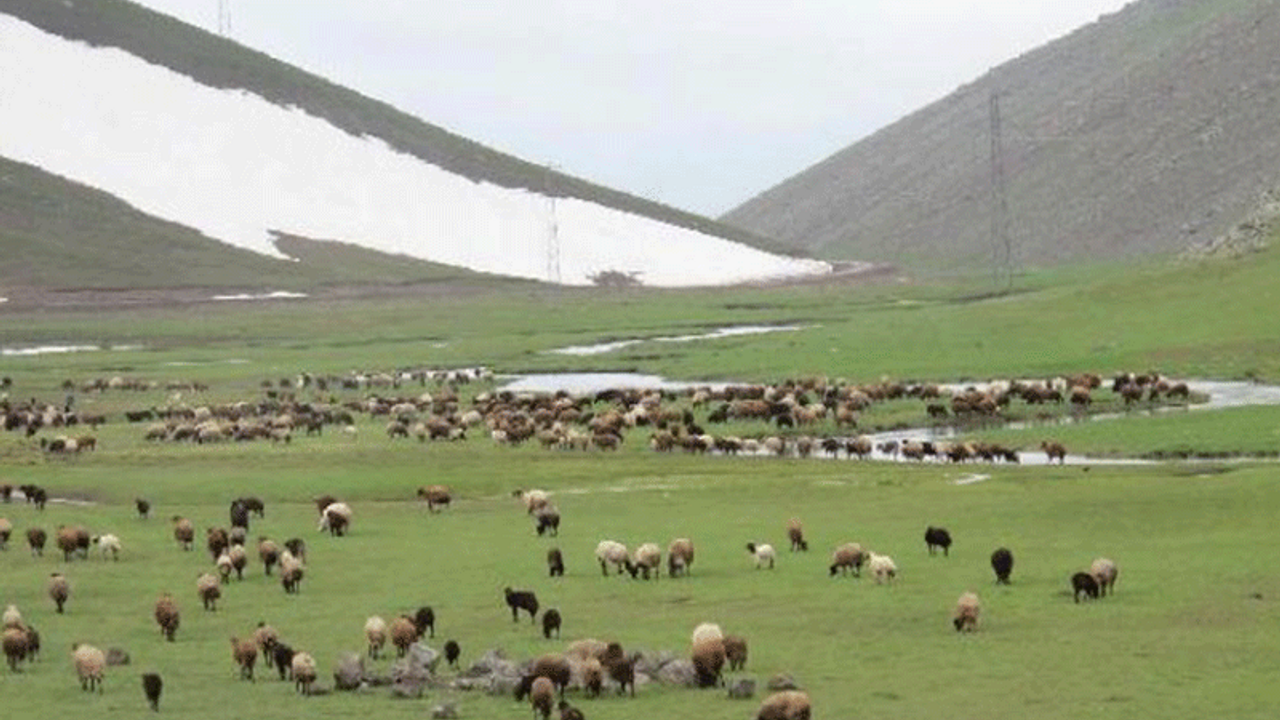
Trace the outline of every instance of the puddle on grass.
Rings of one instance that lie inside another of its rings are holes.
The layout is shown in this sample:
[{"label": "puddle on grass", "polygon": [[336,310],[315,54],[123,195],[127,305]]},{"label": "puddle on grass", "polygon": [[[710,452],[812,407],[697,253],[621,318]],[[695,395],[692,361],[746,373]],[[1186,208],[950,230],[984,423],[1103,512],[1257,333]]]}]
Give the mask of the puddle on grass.
[{"label": "puddle on grass", "polygon": [[224,295],[215,295],[210,297],[210,300],[217,301],[250,301],[267,300],[290,299],[303,299],[309,297],[307,293],[303,293],[284,291],[273,291],[273,292],[254,294],[245,293]]},{"label": "puddle on grass", "polygon": [[581,346],[569,346],[545,351],[546,353],[576,356],[588,356],[609,353],[628,347],[648,342],[680,343],[745,335],[761,334],[777,332],[791,332],[801,330],[804,326],[790,325],[768,326],[761,325],[753,326],[735,326],[720,328],[707,333],[678,336],[663,336],[648,338],[635,338]]},{"label": "puddle on grass", "polygon": [[64,344],[62,345],[48,345],[13,348],[0,348],[0,356],[9,357],[21,357],[36,356],[48,354],[58,354],[88,352],[96,352],[104,350],[115,351],[135,351],[143,349],[141,345],[115,345],[104,347],[99,345],[83,344]]}]

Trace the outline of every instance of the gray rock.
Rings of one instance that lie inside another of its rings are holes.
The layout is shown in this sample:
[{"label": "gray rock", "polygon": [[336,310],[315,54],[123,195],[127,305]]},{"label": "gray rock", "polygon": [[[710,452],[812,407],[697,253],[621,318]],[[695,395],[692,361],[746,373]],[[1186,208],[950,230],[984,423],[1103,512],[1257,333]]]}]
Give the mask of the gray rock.
[{"label": "gray rock", "polygon": [[451,689],[463,691],[483,690],[487,690],[490,682],[488,678],[456,678],[449,686]]},{"label": "gray rock", "polygon": [[671,685],[683,687],[696,687],[696,674],[691,660],[680,658],[667,663],[660,668],[656,676],[657,681],[667,685]]},{"label": "gray rock", "polygon": [[771,691],[795,690],[800,688],[793,677],[787,674],[777,674],[770,678],[766,686]]},{"label": "gray rock", "polygon": [[363,657],[357,653],[347,652],[340,655],[335,664],[335,668],[333,673],[335,690],[348,691],[358,689],[364,679]]},{"label": "gray rock", "polygon": [[443,703],[432,708],[431,717],[435,720],[455,720],[458,716],[456,704],[452,703]]},{"label": "gray rock", "polygon": [[652,677],[657,677],[660,671],[664,666],[677,659],[677,656],[669,650],[665,650],[657,653],[646,651],[641,651],[640,657],[637,661],[635,668],[637,673],[648,675]]},{"label": "gray rock", "polygon": [[128,652],[119,648],[113,647],[108,649],[106,656],[106,664],[109,666],[118,666],[129,665],[131,660]]},{"label": "gray rock", "polygon": [[491,695],[498,696],[506,695],[511,696],[520,682],[520,677],[515,674],[508,675],[502,674],[493,674],[487,678],[487,683],[486,692]]},{"label": "gray rock", "polygon": [[406,677],[399,680],[394,681],[391,686],[391,697],[410,699],[422,697],[427,681],[419,679]]},{"label": "gray rock", "polygon": [[390,675],[393,682],[399,682],[403,679],[419,680],[424,682],[429,681],[434,677],[436,666],[441,656],[437,651],[421,643],[414,643],[405,656],[393,664]]},{"label": "gray rock", "polygon": [[516,664],[509,660],[502,648],[495,648],[488,651],[477,660],[466,670],[459,675],[463,677],[478,678],[493,674],[512,675],[517,674],[518,670]]},{"label": "gray rock", "polygon": [[729,684],[727,693],[729,698],[734,699],[747,699],[755,696],[756,684],[755,679],[743,678]]}]

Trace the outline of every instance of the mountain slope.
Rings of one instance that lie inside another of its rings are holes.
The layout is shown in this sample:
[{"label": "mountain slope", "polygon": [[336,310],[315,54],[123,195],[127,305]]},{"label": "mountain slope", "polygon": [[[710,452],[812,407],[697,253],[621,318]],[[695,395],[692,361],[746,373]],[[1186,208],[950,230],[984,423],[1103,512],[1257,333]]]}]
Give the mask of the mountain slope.
[{"label": "mountain slope", "polygon": [[0,90],[7,102],[0,120],[0,155],[116,196],[139,211],[260,254],[278,254],[272,234],[330,238],[392,255],[404,255],[484,272],[580,285],[607,271],[633,276],[649,285],[709,284],[823,271],[826,264],[784,258],[746,244],[767,244],[746,232],[565,176],[480,146],[379,103],[187,25],[121,0],[9,0],[0,6]]},{"label": "mountain slope", "polygon": [[1015,266],[1173,251],[1207,239],[1239,220],[1280,177],[1280,3],[1245,0],[1143,0],[995,69],[990,73],[748,201],[721,218],[829,259],[851,257],[925,267],[988,266],[993,260],[993,234],[992,97],[997,93],[1008,226]]}]

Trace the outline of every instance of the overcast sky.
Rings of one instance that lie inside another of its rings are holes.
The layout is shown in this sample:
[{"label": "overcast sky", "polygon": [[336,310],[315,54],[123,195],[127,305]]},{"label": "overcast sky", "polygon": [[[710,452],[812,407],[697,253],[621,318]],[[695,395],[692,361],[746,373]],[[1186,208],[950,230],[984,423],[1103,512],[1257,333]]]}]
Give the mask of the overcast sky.
[{"label": "overcast sky", "polygon": [[[530,161],[553,164],[569,174],[714,217],[1017,55],[1125,6],[1126,0],[357,0],[221,0],[230,6],[230,34],[235,40],[391,104],[459,134]],[[143,4],[209,30],[219,30],[219,0],[141,0]]]}]

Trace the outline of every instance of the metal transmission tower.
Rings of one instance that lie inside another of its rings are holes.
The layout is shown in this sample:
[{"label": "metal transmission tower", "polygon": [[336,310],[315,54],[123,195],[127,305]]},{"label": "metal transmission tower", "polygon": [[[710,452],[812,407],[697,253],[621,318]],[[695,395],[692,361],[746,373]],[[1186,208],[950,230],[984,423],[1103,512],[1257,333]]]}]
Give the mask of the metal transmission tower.
[{"label": "metal transmission tower", "polygon": [[1013,263],[1012,240],[1009,227],[1008,208],[1004,171],[1001,115],[998,92],[992,91],[990,98],[990,162],[991,184],[991,231],[993,284],[999,289],[1002,285],[1006,290],[1012,287]]},{"label": "metal transmission tower", "polygon": [[561,284],[560,250],[556,209],[556,198],[552,189],[552,184],[551,180],[554,166],[549,163],[545,168],[543,193],[548,203],[548,227],[546,264],[548,281],[557,284]]},{"label": "metal transmission tower", "polygon": [[218,0],[218,33],[225,37],[230,36],[231,32],[231,0]]}]

